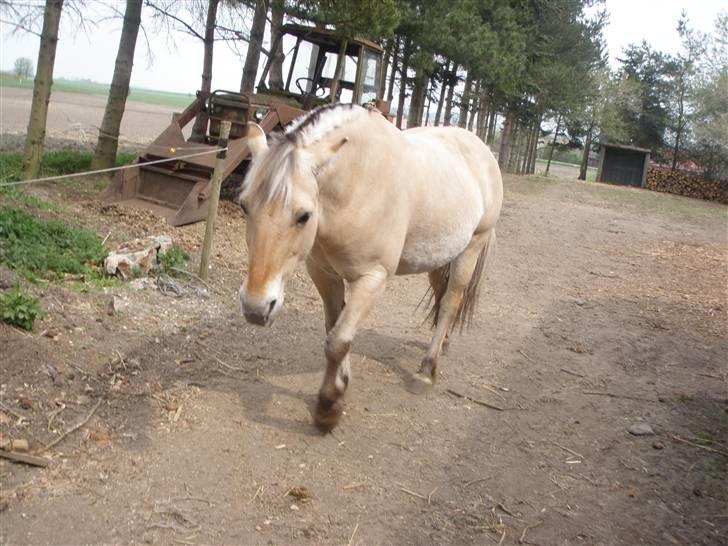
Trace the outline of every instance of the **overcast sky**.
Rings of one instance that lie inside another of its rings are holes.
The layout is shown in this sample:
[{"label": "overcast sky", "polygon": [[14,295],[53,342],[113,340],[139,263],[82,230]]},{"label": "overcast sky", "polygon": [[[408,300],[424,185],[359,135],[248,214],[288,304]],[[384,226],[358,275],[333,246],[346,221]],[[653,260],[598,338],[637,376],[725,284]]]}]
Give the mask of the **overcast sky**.
[{"label": "overcast sky", "polygon": [[[606,8],[610,14],[610,23],[605,32],[612,65],[625,46],[645,39],[660,51],[673,52],[679,47],[679,40],[675,28],[682,9],[686,11],[693,27],[703,31],[711,31],[718,12],[728,10],[728,3],[722,0],[606,0]],[[150,63],[145,41],[140,33],[131,86],[192,93],[199,87],[202,59],[202,47],[199,41],[180,34],[176,35],[174,47],[164,35],[148,35],[155,56]],[[54,76],[58,78],[78,78],[107,83],[111,80],[121,25],[119,20],[102,23],[85,34],[75,32],[66,15],[62,20]],[[0,23],[0,67],[4,70],[11,70],[16,59],[20,57],[29,57],[36,61],[39,39],[33,35],[11,34],[9,25]],[[235,90],[239,88],[243,62],[226,44],[217,42],[213,74],[213,88]],[[89,10],[91,14],[96,10],[91,0]],[[119,2],[119,7],[123,10],[124,2]]]}]

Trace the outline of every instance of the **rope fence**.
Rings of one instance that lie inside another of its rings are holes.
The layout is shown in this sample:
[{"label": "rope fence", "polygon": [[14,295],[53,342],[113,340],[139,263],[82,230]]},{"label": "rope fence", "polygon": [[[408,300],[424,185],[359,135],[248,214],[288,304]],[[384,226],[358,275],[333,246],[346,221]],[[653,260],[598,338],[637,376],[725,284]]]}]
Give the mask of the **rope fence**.
[{"label": "rope fence", "polygon": [[[0,188],[14,186],[45,182],[55,181],[83,176],[93,175],[118,171],[134,168],[147,165],[153,165],[212,154],[216,154],[223,151],[227,151],[228,147],[208,149],[205,151],[182,155],[169,158],[150,161],[142,163],[135,163],[118,167],[114,167],[76,173],[47,177],[11,182],[0,182]],[[171,147],[170,151],[175,151]]]}]

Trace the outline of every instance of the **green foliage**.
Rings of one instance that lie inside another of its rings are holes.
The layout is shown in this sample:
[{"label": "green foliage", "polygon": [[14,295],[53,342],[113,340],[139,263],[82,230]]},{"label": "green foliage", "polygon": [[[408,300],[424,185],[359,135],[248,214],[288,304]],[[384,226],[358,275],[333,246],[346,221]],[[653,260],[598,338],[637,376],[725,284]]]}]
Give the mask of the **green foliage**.
[{"label": "green foliage", "polygon": [[399,23],[400,13],[395,0],[298,0],[292,2],[287,11],[295,16],[309,20],[321,25],[329,25],[333,26],[337,34],[343,38],[352,38],[356,36],[362,36],[375,40],[390,36]]},{"label": "green foliage", "polygon": [[16,286],[13,290],[8,293],[0,295],[0,318],[3,322],[29,331],[33,328],[35,320],[44,316],[44,313],[39,304],[39,300]]},{"label": "green foliage", "polygon": [[88,230],[69,226],[57,220],[43,220],[35,218],[25,210],[3,205],[0,209],[0,264],[11,268],[29,279],[61,277],[65,274],[86,274],[101,263],[104,257],[103,248],[95,233]]},{"label": "green foliage", "polygon": [[[44,153],[41,164],[41,176],[45,177],[84,172],[90,170],[91,163],[93,156],[93,152],[70,150],[62,150],[58,151],[51,151]],[[0,183],[19,181],[22,177],[22,153],[4,152],[0,154]],[[132,163],[137,156],[129,153],[118,153],[116,165],[120,166]]]},{"label": "green foliage", "polygon": [[182,248],[176,245],[175,245],[163,253],[158,256],[159,266],[161,271],[171,276],[174,276],[179,272],[174,270],[184,269],[189,258],[188,253]]}]

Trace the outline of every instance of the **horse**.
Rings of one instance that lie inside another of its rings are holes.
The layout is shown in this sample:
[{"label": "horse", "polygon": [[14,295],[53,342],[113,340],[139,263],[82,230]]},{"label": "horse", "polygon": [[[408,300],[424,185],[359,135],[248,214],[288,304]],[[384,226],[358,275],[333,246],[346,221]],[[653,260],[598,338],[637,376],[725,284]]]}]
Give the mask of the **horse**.
[{"label": "horse", "polygon": [[283,308],[285,281],[302,260],[323,302],[326,334],[325,347],[326,370],[313,416],[316,427],[325,434],[338,424],[343,410],[343,397],[350,381],[349,351],[358,328],[393,275],[428,273],[434,335],[412,383],[425,391],[436,381],[438,357],[450,330],[471,322],[486,259],[495,243],[495,228],[502,204],[503,190],[500,169],[490,149],[471,132],[455,127],[424,127],[400,131],[377,111],[356,105],[335,104],[321,107],[292,122],[269,143],[261,127],[251,122],[248,127],[248,146],[253,156],[237,199],[246,217],[246,239],[249,261],[248,274],[238,291],[242,311],[249,324],[270,326]]}]

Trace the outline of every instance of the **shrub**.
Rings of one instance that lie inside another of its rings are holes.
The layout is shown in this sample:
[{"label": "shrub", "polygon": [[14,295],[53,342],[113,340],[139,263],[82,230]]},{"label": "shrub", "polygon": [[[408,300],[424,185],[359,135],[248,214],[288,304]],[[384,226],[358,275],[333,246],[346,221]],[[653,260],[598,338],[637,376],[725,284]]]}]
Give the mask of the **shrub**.
[{"label": "shrub", "polygon": [[23,291],[17,286],[10,292],[0,296],[0,317],[2,321],[11,325],[27,330],[32,330],[35,320],[45,315],[40,307],[39,300],[30,294]]},{"label": "shrub", "polygon": [[95,233],[89,230],[69,226],[57,220],[43,220],[35,218],[25,211],[14,207],[4,206],[0,208],[0,264],[13,268],[23,276],[32,279],[36,276],[47,277],[59,277],[66,273],[75,274],[89,273],[91,266],[97,266],[103,261],[104,255],[103,247]]},{"label": "shrub", "polygon": [[159,266],[161,271],[174,277],[177,272],[175,269],[183,269],[190,257],[184,249],[176,245],[174,245],[164,253],[158,256]]}]

